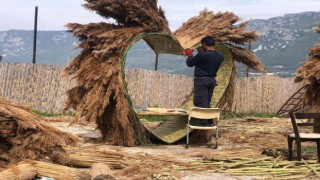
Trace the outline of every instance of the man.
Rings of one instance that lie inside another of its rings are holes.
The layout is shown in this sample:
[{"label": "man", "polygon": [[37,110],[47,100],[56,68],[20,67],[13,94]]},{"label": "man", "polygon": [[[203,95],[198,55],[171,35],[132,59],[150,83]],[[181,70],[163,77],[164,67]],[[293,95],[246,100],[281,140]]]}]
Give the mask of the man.
[{"label": "man", "polygon": [[[224,58],[223,54],[215,50],[215,40],[210,36],[205,36],[201,41],[202,46],[204,50],[200,52],[195,56],[193,56],[193,50],[189,49],[185,49],[185,53],[188,57],[186,61],[187,67],[191,67],[195,66],[194,75],[194,107],[210,108],[211,106],[210,104],[215,86],[216,86],[216,82],[215,78],[218,70]],[[207,123],[203,125],[208,125]],[[209,121],[204,121],[207,122]]]}]

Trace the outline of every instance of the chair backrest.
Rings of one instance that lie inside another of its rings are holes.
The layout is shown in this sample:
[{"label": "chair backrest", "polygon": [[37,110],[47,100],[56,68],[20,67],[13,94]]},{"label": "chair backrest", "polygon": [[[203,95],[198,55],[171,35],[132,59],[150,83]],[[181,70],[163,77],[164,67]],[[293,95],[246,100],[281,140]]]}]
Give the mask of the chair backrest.
[{"label": "chair backrest", "polygon": [[193,118],[204,119],[216,119],[218,122],[220,118],[220,109],[218,108],[204,108],[196,107],[192,107],[189,111],[189,121],[193,116]]},{"label": "chair backrest", "polygon": [[301,113],[289,112],[289,113],[291,120],[293,128],[295,135],[296,138],[300,140],[299,130],[298,126],[316,126],[320,125],[320,123],[318,122],[312,121],[314,122],[298,122],[295,120],[300,119],[311,119],[315,120],[316,119],[320,119],[320,113]]}]

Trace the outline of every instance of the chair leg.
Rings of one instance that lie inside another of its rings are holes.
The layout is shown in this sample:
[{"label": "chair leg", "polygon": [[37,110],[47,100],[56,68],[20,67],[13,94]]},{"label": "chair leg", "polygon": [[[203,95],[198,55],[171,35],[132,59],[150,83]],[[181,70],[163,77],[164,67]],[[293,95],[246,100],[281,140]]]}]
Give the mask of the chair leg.
[{"label": "chair leg", "polygon": [[218,128],[217,126],[216,133],[216,138],[215,136],[216,140],[216,143],[214,149],[217,149],[218,147]]},{"label": "chair leg", "polygon": [[287,139],[288,137],[288,154],[289,158],[288,156],[289,161],[292,161],[293,157],[293,154],[292,149],[293,139],[288,136]]},{"label": "chair leg", "polygon": [[300,161],[301,161],[302,157],[302,153],[301,142],[297,142],[296,140],[297,150],[297,160]]},{"label": "chair leg", "polygon": [[320,141],[317,141],[317,152],[318,162],[320,162]]},{"label": "chair leg", "polygon": [[186,149],[188,149],[189,141],[189,125],[187,128],[187,136]]}]

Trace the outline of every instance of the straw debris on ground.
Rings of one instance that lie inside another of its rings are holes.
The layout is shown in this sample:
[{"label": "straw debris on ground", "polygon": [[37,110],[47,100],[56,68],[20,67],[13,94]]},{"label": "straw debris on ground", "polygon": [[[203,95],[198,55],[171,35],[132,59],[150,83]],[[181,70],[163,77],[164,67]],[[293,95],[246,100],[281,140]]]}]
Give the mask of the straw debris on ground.
[{"label": "straw debris on ground", "polygon": [[[34,169],[31,167],[36,167],[36,173],[38,177],[53,177],[56,179],[81,179],[88,178],[90,175],[102,173],[101,166],[95,167],[96,162],[97,163],[111,168],[104,172],[106,177],[113,177],[117,179],[203,179],[215,177],[221,179],[287,179],[300,178],[317,179],[320,172],[319,164],[316,162],[317,154],[315,143],[307,143],[303,144],[302,158],[305,160],[300,162],[294,161],[287,161],[287,149],[286,134],[292,133],[292,127],[288,119],[248,118],[221,120],[220,127],[219,149],[212,149],[210,143],[192,144],[187,150],[183,145],[184,141],[176,145],[158,145],[139,147],[125,147],[102,144],[97,141],[88,140],[76,147],[70,147],[66,149],[70,154],[70,161],[63,166],[61,165],[44,162],[32,161],[24,161],[12,170],[9,168],[4,171],[0,172],[0,177],[3,177],[1,173],[12,175],[21,164],[30,163],[19,173],[26,175],[23,177],[34,175]],[[97,136],[92,136],[92,131],[84,131],[84,126],[70,127],[74,133],[89,137],[94,137],[101,140],[101,136]],[[53,122],[58,128],[65,129],[69,123],[65,122],[65,127],[61,127],[61,122]],[[93,173],[96,169],[98,173]],[[100,132],[94,132],[98,135]]]},{"label": "straw debris on ground", "polygon": [[78,137],[61,131],[53,127],[48,126],[44,120],[39,116],[31,112],[31,108],[32,107],[12,102],[0,97],[0,166],[6,166],[11,163],[17,163],[24,159],[35,159],[37,160],[44,159],[48,161],[52,161],[58,163],[65,163],[69,158],[68,153],[65,149],[66,146],[75,145],[81,140]]}]

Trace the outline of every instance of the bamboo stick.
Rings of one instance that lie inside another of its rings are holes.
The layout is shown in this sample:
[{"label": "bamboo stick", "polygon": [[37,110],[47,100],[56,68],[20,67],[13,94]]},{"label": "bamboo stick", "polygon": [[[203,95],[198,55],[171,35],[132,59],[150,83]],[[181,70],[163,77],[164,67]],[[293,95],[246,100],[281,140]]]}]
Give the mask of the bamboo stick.
[{"label": "bamboo stick", "polygon": [[271,168],[273,168],[278,160],[279,160],[281,156],[278,156],[270,167]]},{"label": "bamboo stick", "polygon": [[302,160],[308,167],[309,168],[311,169],[313,173],[319,177],[320,177],[319,173],[311,166],[305,161],[302,159]]},{"label": "bamboo stick", "polygon": [[227,166],[227,168],[234,168],[240,166],[244,164],[248,164],[257,162],[266,160],[273,159],[273,157],[265,157],[265,158],[250,160],[245,162],[241,162],[237,163]]},{"label": "bamboo stick", "polygon": [[[204,161],[192,162],[191,165],[193,167],[176,167],[173,169],[180,169],[185,170],[211,168],[206,172],[216,172],[239,176],[248,176],[267,175],[271,175],[275,177],[278,177],[282,179],[287,179],[291,177],[307,177],[311,175],[320,170],[320,164],[319,164],[312,160],[305,163],[298,161],[287,161],[281,162],[279,157],[273,161],[271,157],[266,159],[264,158],[257,159],[253,158],[246,159],[242,161],[238,158],[230,159],[225,159],[221,158],[218,164],[217,162],[210,163],[210,161]],[[225,169],[225,167],[232,167],[234,168]],[[223,164],[228,161],[227,165]],[[314,171],[310,170],[311,166]],[[310,166],[309,168],[307,164]],[[309,165],[311,164],[314,166]]]}]

